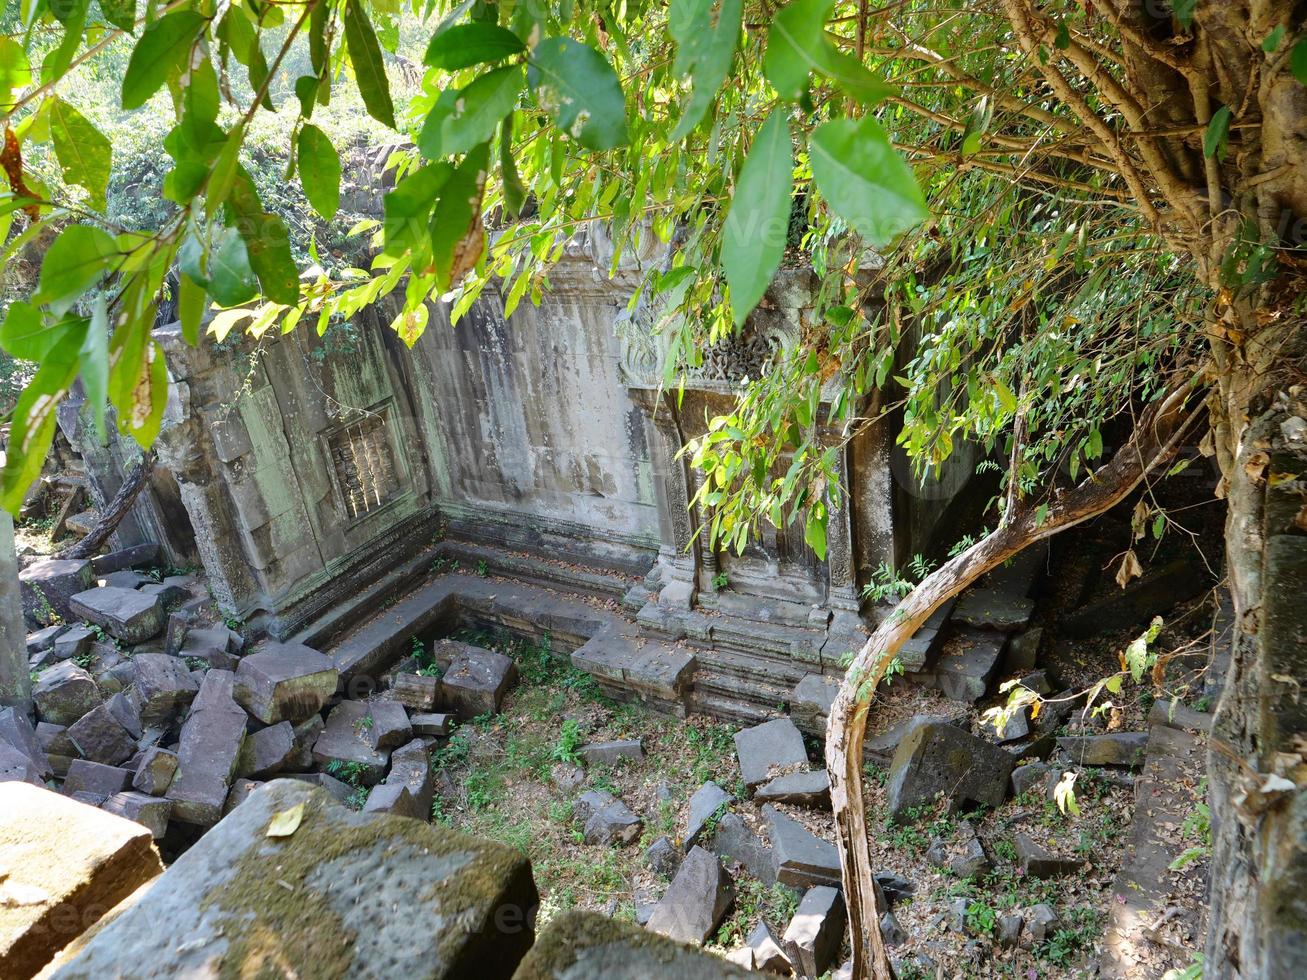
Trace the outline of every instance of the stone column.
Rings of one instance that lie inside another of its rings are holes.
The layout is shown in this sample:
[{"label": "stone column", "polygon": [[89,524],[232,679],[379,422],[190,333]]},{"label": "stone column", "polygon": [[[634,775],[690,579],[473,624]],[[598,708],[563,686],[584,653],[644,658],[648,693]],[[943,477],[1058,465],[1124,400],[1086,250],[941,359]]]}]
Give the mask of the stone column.
[{"label": "stone column", "polygon": [[689,480],[685,460],[677,455],[683,443],[671,399],[651,389],[632,389],[630,394],[652,422],[651,453],[659,514],[660,545],[658,562],[662,572],[662,584],[658,603],[669,608],[688,610],[693,606],[698,553],[690,511]]},{"label": "stone column", "polygon": [[0,510],[0,705],[17,707],[25,713],[31,713],[31,682],[26,650],[26,633],[23,618],[13,522],[8,512]]},{"label": "stone column", "polygon": [[827,603],[832,609],[858,613],[860,606],[853,553],[852,511],[854,497],[850,490],[848,448],[841,444],[841,433],[837,430],[823,427],[819,435],[822,445],[837,448],[836,472],[840,487],[843,492],[843,500],[838,510],[830,507],[828,511],[826,560],[828,575]]}]

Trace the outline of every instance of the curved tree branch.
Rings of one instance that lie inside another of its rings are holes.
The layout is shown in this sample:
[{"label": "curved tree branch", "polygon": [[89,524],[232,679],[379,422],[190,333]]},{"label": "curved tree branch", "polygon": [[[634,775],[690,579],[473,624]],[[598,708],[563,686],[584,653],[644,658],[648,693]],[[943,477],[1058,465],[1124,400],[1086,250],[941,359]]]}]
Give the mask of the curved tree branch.
[{"label": "curved tree branch", "polygon": [[853,980],[892,977],[879,926],[880,919],[862,790],[862,754],[868,711],[886,667],[901,646],[943,602],[962,591],[979,577],[1032,544],[1108,510],[1127,496],[1148,473],[1172,457],[1202,416],[1203,407],[1186,407],[1192,388],[1187,382],[1144,413],[1127,443],[1079,485],[1057,497],[1042,516],[1032,507],[1004,522],[998,529],[930,574],[902,601],[866,642],[848,670],[828,719],[826,754],[853,950]]}]

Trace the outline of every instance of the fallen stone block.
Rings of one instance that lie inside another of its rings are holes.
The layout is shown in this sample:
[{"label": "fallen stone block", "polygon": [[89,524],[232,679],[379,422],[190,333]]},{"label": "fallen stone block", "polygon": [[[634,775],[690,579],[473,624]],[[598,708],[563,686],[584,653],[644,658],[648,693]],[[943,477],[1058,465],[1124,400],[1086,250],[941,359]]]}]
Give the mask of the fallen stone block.
[{"label": "fallen stone block", "polygon": [[484,715],[497,713],[507,690],[517,682],[518,672],[516,666],[510,658],[498,652],[465,645],[454,658],[440,680],[440,699],[442,707],[458,715],[460,719],[467,720]]},{"label": "fallen stone block", "polygon": [[294,728],[289,722],[282,722],[250,734],[245,738],[237,765],[237,776],[261,780],[292,768],[297,756],[297,747]]},{"label": "fallen stone block", "polygon": [[24,615],[33,622],[48,626],[58,619],[74,620],[82,617],[72,612],[71,597],[93,587],[92,563],[84,559],[49,559],[33,563],[19,573],[19,578]]},{"label": "fallen stone block", "polygon": [[[94,924],[105,913],[163,870],[148,829],[41,788],[21,783],[0,783],[0,854],[4,855],[5,876],[0,888],[0,976],[20,980],[33,976],[67,943]],[[122,963],[106,974],[121,971]]]},{"label": "fallen stone block", "polygon": [[942,653],[934,669],[935,685],[945,696],[958,701],[973,703],[984,697],[988,692],[990,684],[997,674],[1005,641],[1001,635],[976,631],[967,631],[956,634],[944,643]]},{"label": "fallen stone block", "polygon": [[927,861],[936,868],[946,869],[954,876],[962,880],[979,877],[988,872],[992,866],[983,845],[969,821],[962,821],[959,828],[957,839],[948,841],[939,839],[934,840],[926,852]]},{"label": "fallen stone block", "polygon": [[256,790],[260,787],[266,785],[263,781],[241,778],[237,778],[233,782],[224,806],[223,813],[224,817],[247,799]]},{"label": "fallen stone block", "polygon": [[406,743],[411,739],[413,734],[408,714],[402,704],[392,701],[380,700],[369,702],[368,714],[365,719],[372,719],[366,726],[372,746],[380,750],[391,749]]},{"label": "fallen stone block", "polygon": [[1148,720],[1150,725],[1158,724],[1199,733],[1206,733],[1210,731],[1213,716],[1209,713],[1198,711],[1180,702],[1165,699],[1155,701],[1149,711]]},{"label": "fallen stone block", "polygon": [[371,789],[362,810],[367,813],[382,813],[422,820],[429,819],[430,809],[424,811],[415,799],[407,786],[399,783],[381,783]]},{"label": "fallen stone block", "polygon": [[777,881],[797,887],[808,887],[826,884],[838,886],[841,880],[841,867],[837,848],[834,844],[818,837],[797,821],[785,815],[774,806],[769,804],[762,807],[762,814],[767,823],[777,870]]},{"label": "fallen stone block", "polygon": [[1028,876],[1039,878],[1050,878],[1075,873],[1082,867],[1082,862],[1076,859],[1059,857],[1052,854],[1023,832],[1017,832],[1014,837],[1018,864]]},{"label": "fallen stone block", "polygon": [[839,889],[828,886],[819,886],[807,890],[783,937],[787,947],[797,951],[801,976],[821,977],[835,960],[840,950],[846,919],[844,902]]},{"label": "fallen stone block", "polygon": [[16,707],[0,708],[0,744],[6,744],[28,759],[41,779],[49,778],[54,772],[36,731],[27,716]]},{"label": "fallen stone block", "polygon": [[90,560],[91,568],[95,575],[104,576],[121,570],[158,566],[160,559],[160,549],[157,543],[142,543],[106,553]]},{"label": "fallen stone block", "polygon": [[751,952],[752,968],[759,971],[773,973],[788,977],[794,970],[793,964],[765,920],[760,920],[746,940],[748,948]]},{"label": "fallen stone block", "polygon": [[161,796],[165,794],[175,776],[178,766],[178,756],[173,752],[154,746],[144,751],[132,779],[132,786],[141,792],[154,796]]},{"label": "fallen stone block", "polygon": [[829,775],[824,769],[807,772],[792,772],[777,777],[759,787],[754,794],[754,801],[760,804],[780,802],[819,808],[828,808],[830,804],[830,784]]},{"label": "fallen stone block", "polygon": [[[295,780],[276,780],[256,790],[171,865],[165,875],[130,908],[90,939],[55,975],[66,980],[114,976],[126,963],[147,964],[153,976],[252,976],[272,968],[279,975],[307,977],[371,977],[380,980],[443,980],[473,976],[493,980],[509,977],[533,941],[532,923],[538,900],[528,860],[515,849],[412,820],[348,810],[322,792]],[[298,812],[298,825],[287,836],[267,836],[275,817]]]},{"label": "fallen stone block", "polygon": [[120,570],[99,576],[99,586],[104,587],[111,587],[136,590],[145,585],[155,583],[150,577],[131,570]]},{"label": "fallen stone block", "polygon": [[643,828],[643,821],[622,800],[613,800],[592,814],[586,821],[583,832],[585,844],[629,844],[638,839]]},{"label": "fallen stone block", "polygon": [[83,655],[88,652],[97,638],[97,634],[89,628],[80,624],[70,626],[57,637],[51,646],[55,660],[61,661],[70,660]]},{"label": "fallen stone block", "polygon": [[63,786],[64,794],[71,795],[81,792],[104,798],[127,789],[131,782],[133,774],[131,770],[75,758],[70,765]]},{"label": "fallen stone block", "polygon": [[1034,601],[1025,596],[999,589],[973,588],[960,598],[953,611],[952,618],[956,622],[975,627],[985,627],[1010,632],[1025,628],[1034,610]]},{"label": "fallen stone block", "polygon": [[900,744],[891,763],[887,786],[887,794],[891,815],[896,819],[904,816],[909,809],[931,803],[940,795],[949,800],[997,806],[1005,800],[1009,776],[1016,760],[1001,748],[956,727],[931,721],[924,721],[911,729]]},{"label": "fallen stone block", "polygon": [[626,761],[643,761],[644,754],[640,740],[620,740],[589,744],[580,747],[576,752],[587,765],[616,765]]},{"label": "fallen stone block", "polygon": [[331,659],[303,645],[269,642],[258,652],[242,658],[235,673],[235,696],[242,707],[264,724],[271,725],[286,720],[294,722],[303,720],[318,712],[336,692],[339,674]]},{"label": "fallen stone block", "polygon": [[407,787],[424,820],[430,816],[435,794],[435,781],[431,769],[430,754],[422,740],[416,739],[392,751],[389,771],[384,783],[400,785]]},{"label": "fallen stone block", "polygon": [[795,725],[804,732],[815,736],[824,735],[829,714],[839,688],[839,678],[814,673],[805,675],[794,688],[790,701],[790,716]]},{"label": "fallen stone block", "polygon": [[715,832],[705,845],[709,850],[745,868],[750,874],[769,887],[777,881],[776,857],[772,849],[765,844],[738,813],[728,812],[718,822]]},{"label": "fallen stone block", "polygon": [[423,713],[410,715],[410,724],[415,735],[439,738],[445,738],[449,736],[455,719],[452,714],[438,713]]},{"label": "fallen stone block", "polygon": [[178,754],[179,769],[166,794],[173,804],[173,818],[181,822],[209,826],[220,820],[246,734],[246,716],[233,697],[233,674],[227,671],[211,670],[206,675],[181,731]]},{"label": "fallen stone block", "polygon": [[1028,935],[1033,944],[1037,945],[1052,937],[1061,924],[1060,920],[1055,911],[1047,904],[1041,903],[1030,909],[1029,916],[1026,923]]},{"label": "fallen stone block", "polygon": [[780,718],[737,732],[734,737],[741,770],[746,786],[751,790],[785,769],[800,767],[807,768],[808,760],[801,733],[789,718]]},{"label": "fallen stone block", "polygon": [[111,715],[129,734],[135,741],[143,737],[146,726],[142,723],[134,690],[116,692],[105,703],[105,708]]},{"label": "fallen stone block", "polygon": [[67,624],[57,623],[42,628],[27,634],[25,643],[27,655],[31,656],[51,650],[56,639],[69,628]]},{"label": "fallen stone block", "polygon": [[734,888],[729,875],[722,866],[717,856],[700,847],[693,847],[687,855],[670,885],[655,909],[647,925],[649,931],[681,942],[700,945],[713,934],[734,897]]},{"label": "fallen stone block", "polygon": [[110,796],[101,807],[105,811],[148,827],[154,839],[161,839],[166,833],[172,805],[170,801],[148,794],[131,791],[125,791]]},{"label": "fallen stone block", "polygon": [[31,757],[6,743],[0,743],[0,782],[16,781],[39,786],[45,785],[40,767]]},{"label": "fallen stone block", "polygon": [[410,710],[418,712],[432,712],[437,706],[440,681],[439,677],[410,673],[398,673],[392,680],[390,690],[392,697]]},{"label": "fallen stone block", "polygon": [[115,766],[129,759],[137,751],[134,737],[114,716],[106,704],[101,704],[91,710],[67,729],[67,735],[82,757],[90,761]]},{"label": "fallen stone block", "polygon": [[514,980],[744,980],[757,975],[722,958],[649,932],[635,925],[590,912],[568,911],[551,920],[514,975]]},{"label": "fallen stone block", "polygon": [[376,784],[384,776],[390,753],[376,749],[372,741],[371,728],[367,721],[371,716],[371,705],[367,702],[343,701],[334,708],[328,716],[324,730],[314,743],[313,756],[316,763],[326,769],[333,766],[343,772],[356,772],[359,783],[369,786]]},{"label": "fallen stone block", "polygon": [[33,685],[32,695],[39,717],[44,721],[69,727],[104,699],[97,684],[89,673],[70,660],[47,668],[38,677]]},{"label": "fallen stone block", "polygon": [[902,945],[908,940],[908,935],[891,911],[885,911],[880,918],[880,930],[884,944],[891,949]]},{"label": "fallen stone block", "polygon": [[[239,662],[229,649],[229,639],[230,631],[224,626],[219,625],[208,628],[185,628],[184,637],[178,646],[175,639],[165,645],[165,651],[171,646],[175,648],[176,655],[188,660],[201,661],[211,668],[233,670],[238,668]],[[169,628],[174,630],[173,621],[179,614],[174,613],[169,618]]]},{"label": "fallen stone block", "polygon": [[151,596],[135,590],[112,587],[90,589],[76,594],[70,600],[70,607],[75,615],[99,626],[111,636],[129,646],[144,642],[162,633],[165,617],[162,603],[157,596]]},{"label": "fallen stone block", "polygon": [[681,856],[680,852],[668,837],[662,836],[655,840],[645,852],[645,859],[651,870],[667,879],[673,877],[679,867]]},{"label": "fallen stone block", "polygon": [[573,810],[573,816],[575,820],[583,824],[593,815],[616,799],[611,793],[603,790],[589,790],[582,794],[574,801]]},{"label": "fallen stone block", "polygon": [[688,819],[682,845],[683,849],[687,851],[698,843],[705,830],[710,838],[718,821],[734,798],[714,782],[706,781],[690,798],[688,808]]},{"label": "fallen stone block", "polygon": [[1148,732],[1113,732],[1098,735],[1059,737],[1057,741],[1058,748],[1067,754],[1075,764],[1090,766],[1116,765],[1120,766],[1139,767],[1143,765],[1148,738]]}]

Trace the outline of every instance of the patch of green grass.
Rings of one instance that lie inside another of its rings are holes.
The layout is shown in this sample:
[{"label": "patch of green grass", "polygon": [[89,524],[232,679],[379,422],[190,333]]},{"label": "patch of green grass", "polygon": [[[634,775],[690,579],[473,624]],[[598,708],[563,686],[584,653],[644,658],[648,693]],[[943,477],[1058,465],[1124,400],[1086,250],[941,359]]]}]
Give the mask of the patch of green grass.
[{"label": "patch of green grass", "polygon": [[583,737],[580,728],[579,722],[574,719],[565,719],[560,729],[558,739],[551,751],[551,758],[556,761],[573,765],[579,765],[581,761],[580,757],[576,751],[582,743]]},{"label": "patch of green grass", "polygon": [[729,948],[743,944],[749,933],[761,918],[779,930],[786,926],[797,910],[800,896],[798,892],[780,883],[768,886],[753,878],[739,880],[735,903],[730,914],[723,922],[712,941],[718,946]]},{"label": "patch of green grass", "polygon": [[1050,937],[1037,947],[1036,952],[1040,958],[1053,965],[1063,967],[1070,966],[1082,956],[1092,950],[1097,939],[1101,936],[1103,913],[1095,906],[1084,905],[1067,909],[1059,913],[1063,924]]}]

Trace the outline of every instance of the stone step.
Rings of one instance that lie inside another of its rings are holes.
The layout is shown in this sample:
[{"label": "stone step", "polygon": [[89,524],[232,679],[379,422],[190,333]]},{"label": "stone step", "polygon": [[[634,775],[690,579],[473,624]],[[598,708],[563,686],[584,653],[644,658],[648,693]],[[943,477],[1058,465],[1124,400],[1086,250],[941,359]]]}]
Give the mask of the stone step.
[{"label": "stone step", "polygon": [[91,508],[69,516],[65,522],[65,530],[79,538],[84,537],[92,531],[99,520],[99,510]]},{"label": "stone step", "polygon": [[745,725],[753,725],[772,720],[780,715],[774,708],[770,710],[753,702],[748,701],[722,693],[714,693],[696,688],[687,699],[691,711],[706,714],[718,720]]},{"label": "stone step", "polygon": [[634,583],[634,579],[615,572],[577,565],[557,563],[543,558],[507,552],[493,548],[460,541],[445,541],[437,548],[440,558],[456,560],[461,564],[459,570],[468,573],[479,573],[480,563],[485,562],[486,574],[513,578],[518,581],[546,587],[555,587],[573,593],[620,601]]},{"label": "stone step", "polygon": [[[1196,838],[1185,838],[1176,831],[1195,810],[1194,787],[1198,784],[1207,763],[1205,740],[1179,728],[1154,723],[1149,732],[1143,771],[1135,785],[1136,803],[1127,853],[1113,887],[1113,897],[1099,965],[1100,977],[1126,979],[1142,975],[1142,971],[1159,976],[1165,967],[1158,962],[1158,951],[1169,948],[1159,944],[1154,931],[1159,920],[1175,915],[1177,887],[1176,874],[1186,879],[1184,890],[1194,895],[1206,894],[1206,860],[1198,859],[1176,872],[1168,867]],[[1181,930],[1191,936],[1202,936],[1206,911],[1199,902],[1193,907],[1178,910]],[[1188,965],[1177,959],[1171,966]]]}]

